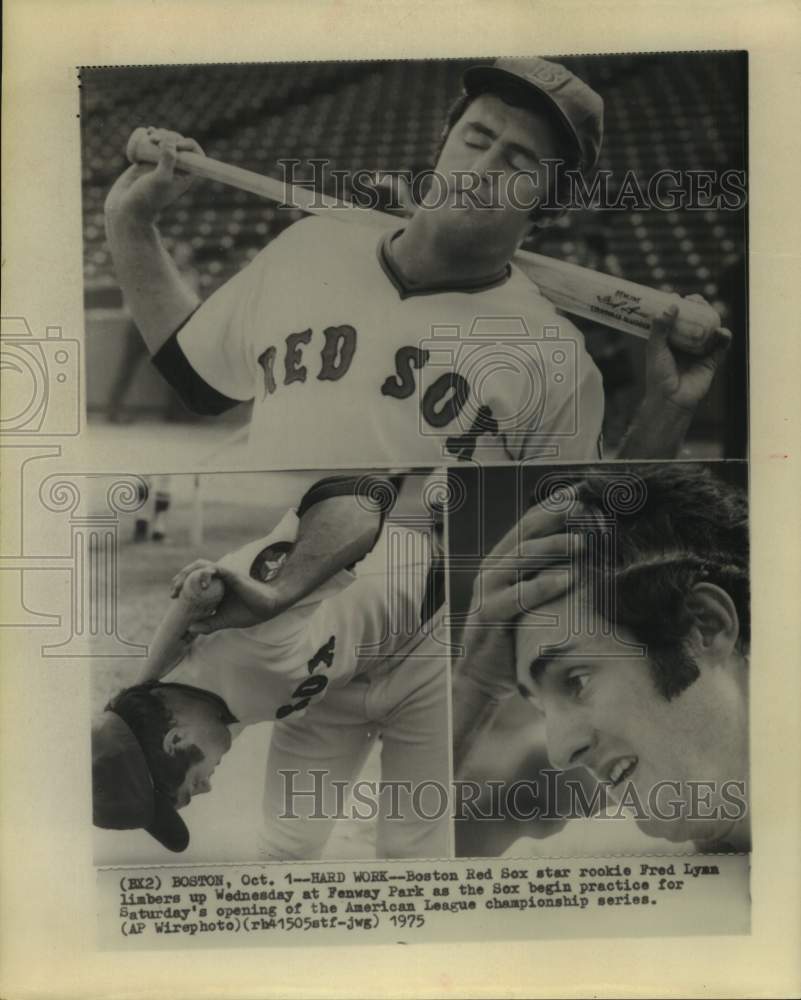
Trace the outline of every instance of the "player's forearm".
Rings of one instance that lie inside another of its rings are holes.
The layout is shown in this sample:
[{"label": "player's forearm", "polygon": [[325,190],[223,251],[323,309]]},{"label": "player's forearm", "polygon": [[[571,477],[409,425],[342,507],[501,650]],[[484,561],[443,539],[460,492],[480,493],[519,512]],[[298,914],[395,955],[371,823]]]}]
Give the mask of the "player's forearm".
[{"label": "player's forearm", "polygon": [[[517,679],[514,660],[514,640],[512,631],[508,627],[500,628],[490,623],[482,624],[476,622],[472,627],[466,628],[462,636],[465,646],[463,654],[454,668],[452,693],[453,715],[452,723],[453,739],[453,774],[459,776],[473,748],[492,723],[498,710],[517,690]],[[479,589],[473,596],[473,607],[479,607],[481,602]]]},{"label": "player's forearm", "polygon": [[478,740],[491,724],[500,706],[515,690],[513,643],[508,632],[491,627],[467,629],[463,635],[465,646],[464,654],[453,668],[452,700],[453,766],[455,776],[459,775],[468,756]]},{"label": "player's forearm", "polygon": [[182,276],[174,262],[164,247],[156,227],[153,223],[135,218],[123,211],[106,209],[106,232],[117,278],[134,321],[151,354],[155,354],[164,343],[200,304],[200,299],[191,286]]},{"label": "player's forearm", "polygon": [[461,776],[465,762],[481,734],[488,729],[498,710],[500,702],[489,695],[470,677],[456,673],[452,690],[452,722],[453,772],[456,777]]},{"label": "player's forearm", "polygon": [[187,630],[193,619],[188,602],[179,599],[169,605],[167,613],[158,628],[149,647],[148,656],[138,679],[138,683],[159,679],[169,672],[185,656],[191,642],[186,636]]},{"label": "player's forearm", "polygon": [[677,406],[668,401],[645,398],[640,406],[618,454],[619,458],[648,460],[669,459],[677,456],[682,446],[693,416],[692,410]]},{"label": "player's forearm", "polygon": [[272,583],[282,607],[287,608],[306,596],[335,574],[363,557],[374,545],[381,526],[380,514],[365,509],[354,495],[344,495],[330,498],[316,503],[301,517],[297,541],[278,576]]},{"label": "player's forearm", "polygon": [[224,585],[218,580],[210,580],[207,585],[202,586],[203,574],[197,571],[188,577],[177,597],[168,604],[167,612],[158,627],[149,646],[148,655],[139,677],[138,683],[159,679],[169,672],[186,656],[193,640],[188,634],[189,625],[208,617],[218,606],[224,594]]}]

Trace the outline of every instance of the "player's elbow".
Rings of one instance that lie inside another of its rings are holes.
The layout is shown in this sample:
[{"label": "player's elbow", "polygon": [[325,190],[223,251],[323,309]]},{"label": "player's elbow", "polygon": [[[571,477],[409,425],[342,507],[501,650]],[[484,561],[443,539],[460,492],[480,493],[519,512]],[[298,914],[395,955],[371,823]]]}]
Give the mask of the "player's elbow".
[{"label": "player's elbow", "polygon": [[179,344],[176,331],[152,358],[152,363],[189,411],[200,416],[218,416],[238,405],[241,401],[223,394],[207,382],[191,365]]},{"label": "player's elbow", "polygon": [[182,391],[173,387],[185,407],[193,414],[199,416],[218,416],[238,405],[239,401],[228,398],[218,393],[188,392]]}]

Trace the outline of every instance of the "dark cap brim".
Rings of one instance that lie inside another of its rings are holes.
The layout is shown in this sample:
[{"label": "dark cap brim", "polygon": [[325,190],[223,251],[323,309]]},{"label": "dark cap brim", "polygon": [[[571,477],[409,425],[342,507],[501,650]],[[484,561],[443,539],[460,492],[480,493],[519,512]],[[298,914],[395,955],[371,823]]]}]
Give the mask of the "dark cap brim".
[{"label": "dark cap brim", "polygon": [[154,812],[153,821],[145,828],[147,832],[169,850],[176,853],[183,852],[188,847],[190,835],[186,825],[171,802],[162,793],[155,791],[154,796]]},{"label": "dark cap brim", "polygon": [[499,67],[488,65],[471,66],[464,72],[463,81],[467,95],[474,96],[496,89],[513,88],[519,91],[527,91],[536,96],[536,107],[540,108],[545,104],[566,130],[573,142],[580,161],[585,160],[579,137],[573,125],[547,90],[524,78]]}]

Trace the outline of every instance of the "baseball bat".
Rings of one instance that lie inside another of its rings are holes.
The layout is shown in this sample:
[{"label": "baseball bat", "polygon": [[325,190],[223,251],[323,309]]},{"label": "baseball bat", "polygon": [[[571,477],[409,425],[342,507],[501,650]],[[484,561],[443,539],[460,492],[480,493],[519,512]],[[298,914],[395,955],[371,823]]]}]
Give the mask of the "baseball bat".
[{"label": "baseball bat", "polygon": [[[707,304],[543,255],[521,250],[514,255],[515,263],[557,309],[642,338],[648,338],[652,320],[672,304],[679,307],[671,339],[672,346],[691,354],[704,354],[721,323],[718,313]],[[282,204],[315,214],[331,214],[334,218],[382,228],[397,226],[398,217],[372,209],[362,208],[315,191],[289,184],[197,153],[178,152],[177,168],[193,175],[220,182]],[[159,156],[158,140],[152,137],[145,128],[137,128],[130,137],[126,151],[130,163],[157,163]]]}]

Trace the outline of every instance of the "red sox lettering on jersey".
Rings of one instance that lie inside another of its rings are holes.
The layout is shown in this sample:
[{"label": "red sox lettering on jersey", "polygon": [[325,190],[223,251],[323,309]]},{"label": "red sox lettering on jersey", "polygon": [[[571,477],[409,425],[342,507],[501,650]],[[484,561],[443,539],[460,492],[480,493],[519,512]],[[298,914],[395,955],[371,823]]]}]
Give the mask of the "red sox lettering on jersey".
[{"label": "red sox lettering on jersey", "polygon": [[178,333],[178,344],[193,370],[215,391],[232,400],[254,400],[249,446],[265,467],[332,466],[358,453],[362,465],[429,464],[464,458],[517,459],[534,457],[581,460],[597,458],[604,399],[599,373],[586,352],[581,333],[555,311],[523,274],[510,265],[492,281],[453,287],[407,287],[391,261],[392,234],[322,218],[293,224],[199,308]]}]

